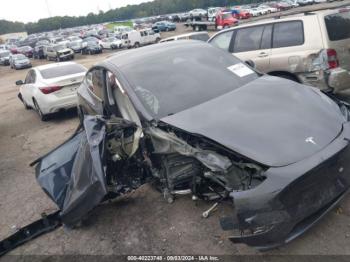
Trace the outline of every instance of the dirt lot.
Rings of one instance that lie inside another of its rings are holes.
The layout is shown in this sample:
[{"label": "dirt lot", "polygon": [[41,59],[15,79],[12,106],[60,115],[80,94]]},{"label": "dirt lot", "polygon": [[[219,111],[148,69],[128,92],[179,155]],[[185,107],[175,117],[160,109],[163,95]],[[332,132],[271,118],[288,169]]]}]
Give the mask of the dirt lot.
[{"label": "dirt lot", "polygon": [[[180,197],[172,204],[167,204],[159,193],[150,186],[146,185],[124,199],[103,205],[95,209],[83,227],[75,230],[59,229],[30,242],[9,254],[105,254],[216,254],[260,254],[253,249],[242,245],[235,245],[226,239],[227,234],[219,228],[218,217],[231,213],[231,207],[223,205],[208,219],[201,218],[201,213],[207,208],[208,204],[201,202],[194,203],[189,197]],[[41,122],[34,111],[26,110],[17,98],[18,89],[13,82],[25,77],[27,70],[16,71],[1,66],[0,71],[0,181],[0,239],[11,233],[11,227],[16,226],[21,227],[39,218],[42,212],[51,212],[55,210],[55,206],[36,183],[33,169],[29,167],[29,163],[63,141],[71,135],[78,122],[76,113],[72,111],[56,115],[49,122]],[[350,254],[350,197],[346,197],[339,206],[309,232],[287,246],[268,252],[268,254]],[[98,56],[77,56],[76,61],[88,67],[110,55],[110,51]],[[184,28],[180,26],[176,33],[185,32]],[[47,61],[33,61],[34,66]],[[350,99],[346,93],[343,98]]]}]

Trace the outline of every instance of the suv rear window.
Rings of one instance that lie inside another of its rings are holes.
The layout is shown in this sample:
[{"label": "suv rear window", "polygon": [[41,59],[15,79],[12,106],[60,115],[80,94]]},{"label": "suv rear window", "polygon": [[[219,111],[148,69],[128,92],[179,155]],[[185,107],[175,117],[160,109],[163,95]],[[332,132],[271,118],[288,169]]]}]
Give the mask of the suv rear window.
[{"label": "suv rear window", "polygon": [[278,48],[285,47],[302,45],[304,42],[304,34],[303,25],[301,21],[292,21],[290,22],[286,22],[276,23],[274,24],[273,41],[273,48]]},{"label": "suv rear window", "polygon": [[325,22],[330,42],[331,41],[335,41],[342,40],[350,38],[350,11],[345,11],[347,12],[343,12],[336,14],[325,16]]},{"label": "suv rear window", "polygon": [[68,75],[76,74],[85,72],[86,71],[84,67],[80,65],[76,64],[70,64],[72,65],[68,65],[56,67],[40,70],[40,72],[42,76],[42,78],[47,79],[48,79],[65,76]]}]

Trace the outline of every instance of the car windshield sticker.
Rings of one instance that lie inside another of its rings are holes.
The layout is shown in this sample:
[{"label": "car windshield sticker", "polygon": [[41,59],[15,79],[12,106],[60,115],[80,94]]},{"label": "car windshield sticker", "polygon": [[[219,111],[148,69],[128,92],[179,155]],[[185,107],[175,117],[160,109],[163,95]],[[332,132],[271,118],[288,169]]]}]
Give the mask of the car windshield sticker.
[{"label": "car windshield sticker", "polygon": [[244,77],[246,76],[254,73],[255,72],[248,67],[242,63],[238,63],[238,64],[233,65],[227,68],[229,70],[235,74],[240,77]]}]

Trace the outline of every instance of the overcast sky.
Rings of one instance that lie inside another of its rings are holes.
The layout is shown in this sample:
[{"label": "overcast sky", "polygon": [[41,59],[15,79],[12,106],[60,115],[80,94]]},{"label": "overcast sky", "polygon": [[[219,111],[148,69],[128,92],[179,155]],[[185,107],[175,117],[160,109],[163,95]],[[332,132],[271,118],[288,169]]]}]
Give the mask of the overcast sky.
[{"label": "overcast sky", "polygon": [[34,22],[42,18],[53,16],[65,16],[63,15],[73,16],[86,15],[90,12],[96,13],[100,10],[105,11],[130,4],[138,4],[143,2],[147,2],[152,0],[1,0],[0,16],[0,20],[3,19],[12,21],[29,22]]}]

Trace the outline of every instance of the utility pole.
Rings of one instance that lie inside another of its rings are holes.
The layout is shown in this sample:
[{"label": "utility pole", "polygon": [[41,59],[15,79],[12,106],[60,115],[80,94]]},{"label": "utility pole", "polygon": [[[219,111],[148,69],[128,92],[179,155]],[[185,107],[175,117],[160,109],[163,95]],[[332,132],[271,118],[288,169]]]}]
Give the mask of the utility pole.
[{"label": "utility pole", "polygon": [[52,17],[51,12],[49,7],[48,0],[45,0],[45,1],[47,8],[50,19]]}]

